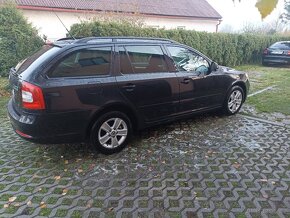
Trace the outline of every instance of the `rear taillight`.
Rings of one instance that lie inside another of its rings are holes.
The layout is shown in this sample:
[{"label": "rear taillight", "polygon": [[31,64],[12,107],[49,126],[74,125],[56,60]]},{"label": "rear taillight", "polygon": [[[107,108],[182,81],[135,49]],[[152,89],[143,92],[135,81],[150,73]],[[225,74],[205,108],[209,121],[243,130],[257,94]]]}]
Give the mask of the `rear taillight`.
[{"label": "rear taillight", "polygon": [[264,49],[263,53],[264,55],[268,55],[269,52],[267,47],[266,49]]},{"label": "rear taillight", "polygon": [[290,56],[290,49],[287,54],[288,55]]},{"label": "rear taillight", "polygon": [[36,110],[40,110],[45,109],[44,97],[43,96],[42,89],[39,87],[31,84],[27,82],[22,82],[21,92],[22,100],[22,104],[23,108],[27,109]]}]

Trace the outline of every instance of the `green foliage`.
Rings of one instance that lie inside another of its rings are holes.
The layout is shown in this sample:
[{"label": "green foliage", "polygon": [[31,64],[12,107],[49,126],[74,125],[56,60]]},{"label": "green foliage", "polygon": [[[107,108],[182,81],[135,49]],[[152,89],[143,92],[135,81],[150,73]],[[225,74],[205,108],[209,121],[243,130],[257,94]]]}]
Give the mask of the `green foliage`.
[{"label": "green foliage", "polygon": [[37,30],[30,25],[19,10],[17,10],[15,6],[10,4],[6,4],[1,6],[0,7],[0,76],[7,76],[9,69],[17,64],[21,60],[29,55],[43,45],[43,41],[37,34]]},{"label": "green foliage", "polygon": [[284,19],[288,21],[290,21],[290,0],[285,0],[285,9],[284,7],[285,11],[284,17],[285,15]]},{"label": "green foliage", "polygon": [[170,30],[147,28],[142,28],[133,24],[125,22],[121,23],[120,22],[110,23],[94,21],[95,22],[83,22],[79,24],[74,24],[71,28],[71,33],[76,37],[101,36],[131,36],[154,37],[168,38],[192,47],[198,50],[208,56],[221,65],[233,66],[245,64],[260,63],[262,51],[271,44],[277,41],[286,40],[290,40],[290,37],[275,36],[277,35],[270,36],[247,34],[210,33],[184,30]]}]

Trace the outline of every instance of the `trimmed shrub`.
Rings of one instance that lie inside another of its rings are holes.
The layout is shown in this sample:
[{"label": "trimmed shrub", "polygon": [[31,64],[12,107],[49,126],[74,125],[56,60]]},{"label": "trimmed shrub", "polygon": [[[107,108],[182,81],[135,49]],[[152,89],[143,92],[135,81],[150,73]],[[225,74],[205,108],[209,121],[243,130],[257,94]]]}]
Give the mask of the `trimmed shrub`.
[{"label": "trimmed shrub", "polygon": [[30,25],[19,10],[13,5],[9,4],[4,5],[0,6],[0,76],[7,76],[9,69],[17,64],[21,60],[37,50],[43,45],[43,41],[37,34],[37,30]]},{"label": "trimmed shrub", "polygon": [[168,38],[187,45],[196,49],[208,56],[221,65],[233,66],[245,64],[257,64],[261,62],[261,55],[264,49],[273,43],[277,41],[290,40],[290,37],[274,35],[272,36],[262,35],[242,34],[210,33],[184,30],[169,30],[149,28],[144,28],[127,22],[119,23],[111,23],[94,21],[92,22],[83,22],[79,24],[74,24],[71,28],[70,33],[76,37],[100,36],[131,36],[154,37]]}]

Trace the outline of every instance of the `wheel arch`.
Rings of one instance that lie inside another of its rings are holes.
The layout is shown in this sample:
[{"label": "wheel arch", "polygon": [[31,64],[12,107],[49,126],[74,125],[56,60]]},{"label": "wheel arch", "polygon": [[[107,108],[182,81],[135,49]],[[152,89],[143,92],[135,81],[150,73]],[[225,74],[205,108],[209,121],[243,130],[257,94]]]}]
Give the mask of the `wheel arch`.
[{"label": "wheel arch", "polygon": [[243,101],[244,103],[247,97],[247,90],[245,82],[241,81],[237,81],[233,83],[229,88],[227,92],[227,93],[226,97],[227,96],[232,88],[232,87],[237,86],[241,87],[243,89],[244,93],[244,97]]},{"label": "wheel arch", "polygon": [[127,115],[130,120],[132,127],[133,133],[134,131],[135,130],[139,128],[139,126],[140,122],[139,122],[137,114],[134,110],[127,105],[123,103],[115,102],[117,103],[112,103],[108,105],[93,113],[93,114],[90,119],[89,123],[87,126],[86,131],[86,135],[87,139],[90,135],[90,132],[94,124],[98,118],[99,117],[108,112],[117,111],[117,112],[121,112]]}]

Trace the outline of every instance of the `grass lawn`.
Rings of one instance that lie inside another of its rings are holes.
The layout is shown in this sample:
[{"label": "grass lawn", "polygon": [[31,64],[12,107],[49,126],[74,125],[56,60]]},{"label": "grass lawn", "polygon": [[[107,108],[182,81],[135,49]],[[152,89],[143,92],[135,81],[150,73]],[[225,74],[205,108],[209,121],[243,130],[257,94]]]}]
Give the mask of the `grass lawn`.
[{"label": "grass lawn", "polygon": [[286,115],[290,115],[290,68],[284,67],[286,68],[274,67],[265,67],[253,65],[251,66],[243,66],[237,67],[237,69],[248,72],[250,78],[251,88],[250,94],[260,90],[261,90],[271,86],[277,86],[273,90],[269,90],[259,94],[253,96],[248,98],[246,102],[247,103],[253,106],[260,112],[267,112],[269,113],[278,112],[282,113]]},{"label": "grass lawn", "polygon": [[6,117],[7,116],[6,113],[7,115],[6,109],[6,105],[9,99],[10,95],[10,93],[8,89],[8,78],[4,78],[0,77],[0,118]]}]

